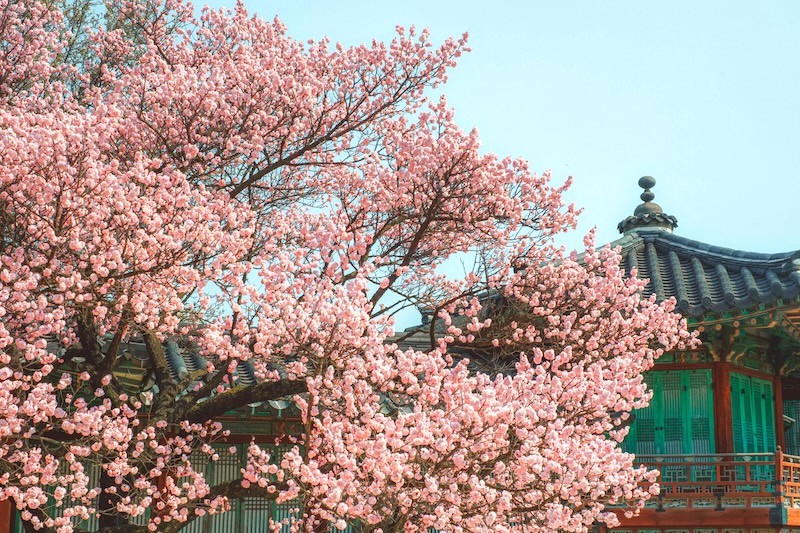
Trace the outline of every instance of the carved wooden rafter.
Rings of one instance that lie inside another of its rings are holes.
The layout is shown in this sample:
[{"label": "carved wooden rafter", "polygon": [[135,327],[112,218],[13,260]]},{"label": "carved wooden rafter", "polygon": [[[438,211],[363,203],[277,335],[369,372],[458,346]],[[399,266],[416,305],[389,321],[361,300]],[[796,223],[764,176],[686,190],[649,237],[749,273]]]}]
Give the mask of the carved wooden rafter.
[{"label": "carved wooden rafter", "polygon": [[708,351],[713,361],[718,362],[729,362],[739,335],[739,330],[728,324],[721,324],[711,330],[702,331],[701,341]]}]

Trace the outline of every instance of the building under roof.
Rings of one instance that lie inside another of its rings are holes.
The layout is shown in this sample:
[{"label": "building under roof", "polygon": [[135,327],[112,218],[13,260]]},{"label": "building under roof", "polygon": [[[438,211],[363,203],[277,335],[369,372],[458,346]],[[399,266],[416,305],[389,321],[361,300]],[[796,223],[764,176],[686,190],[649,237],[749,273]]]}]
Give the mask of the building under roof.
[{"label": "building under roof", "polygon": [[655,179],[646,176],[640,179],[642,205],[617,225],[622,237],[611,244],[620,247],[626,271],[648,281],[644,294],[655,294],[658,300],[676,298],[677,310],[686,317],[691,329],[698,331],[702,345],[695,350],[664,355],[645,377],[654,394],[649,407],[635,412],[625,447],[637,456],[638,463],[661,470],[661,491],[636,518],[626,519],[620,511],[622,525],[612,531],[631,533],[733,533],[800,532],[800,363],[800,251],[769,254],[749,252],[705,244],[676,234],[677,220],[653,202]]}]

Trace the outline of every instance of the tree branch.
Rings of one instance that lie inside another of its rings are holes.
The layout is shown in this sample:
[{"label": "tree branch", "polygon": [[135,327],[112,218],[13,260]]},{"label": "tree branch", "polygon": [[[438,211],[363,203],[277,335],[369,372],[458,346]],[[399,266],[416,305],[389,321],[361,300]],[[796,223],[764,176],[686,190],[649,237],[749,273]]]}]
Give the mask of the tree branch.
[{"label": "tree branch", "polygon": [[[273,483],[269,484],[276,489],[271,491],[257,485],[251,485],[246,488],[242,486],[242,478],[228,482],[222,483],[211,488],[208,494],[203,501],[210,501],[220,496],[224,496],[231,500],[240,500],[246,498],[258,498],[270,500],[275,500],[281,491],[286,490],[287,486],[285,483]],[[202,503],[198,502],[193,505],[187,505],[188,513],[186,522],[180,522],[172,521],[168,523],[162,523],[160,531],[163,533],[176,533],[181,530],[199,516],[192,511],[202,506]],[[102,533],[130,533],[127,531],[113,531],[103,530]]]},{"label": "tree branch", "polygon": [[183,416],[187,411],[197,404],[200,399],[210,396],[218,386],[222,383],[226,373],[220,369],[215,373],[209,375],[205,367],[190,374],[187,386],[197,379],[199,379],[205,375],[208,376],[206,381],[197,391],[188,393],[176,401],[174,412],[174,418]]},{"label": "tree branch", "polygon": [[103,358],[100,345],[97,339],[98,336],[96,328],[89,312],[86,311],[78,316],[77,321],[77,333],[85,356],[88,362],[95,366],[101,363]]},{"label": "tree branch", "polygon": [[114,368],[121,343],[127,329],[127,313],[123,313],[123,322],[119,326],[106,353],[104,358],[98,368],[98,372],[103,376],[111,373]]},{"label": "tree branch", "polygon": [[173,414],[174,403],[177,396],[180,391],[179,386],[173,379],[168,366],[165,350],[160,340],[152,332],[143,332],[143,336],[152,367],[156,383],[159,388],[159,392],[156,396],[156,407],[153,412],[154,419],[164,419],[168,418],[168,413]]},{"label": "tree branch", "polygon": [[249,386],[238,386],[219,394],[200,404],[195,405],[180,418],[187,420],[191,423],[202,423],[247,404],[272,400],[307,392],[307,386],[305,380],[282,380],[278,381],[260,383]]}]

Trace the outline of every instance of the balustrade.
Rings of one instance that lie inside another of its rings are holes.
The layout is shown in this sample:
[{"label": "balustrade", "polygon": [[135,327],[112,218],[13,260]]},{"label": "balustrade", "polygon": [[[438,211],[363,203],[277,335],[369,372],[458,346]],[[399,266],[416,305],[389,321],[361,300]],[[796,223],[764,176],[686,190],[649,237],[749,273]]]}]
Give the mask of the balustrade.
[{"label": "balustrade", "polygon": [[661,492],[648,503],[648,507],[663,510],[675,507],[713,509],[752,507],[777,507],[800,508],[800,456],[786,455],[779,449],[773,453],[684,454],[678,455],[637,455],[635,463],[660,472],[658,480]]}]

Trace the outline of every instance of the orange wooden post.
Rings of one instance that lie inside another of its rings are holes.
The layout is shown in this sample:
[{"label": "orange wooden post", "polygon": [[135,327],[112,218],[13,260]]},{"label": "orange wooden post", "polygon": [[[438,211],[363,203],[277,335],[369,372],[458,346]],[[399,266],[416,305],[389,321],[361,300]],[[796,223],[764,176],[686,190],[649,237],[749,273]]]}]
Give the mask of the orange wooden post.
[{"label": "orange wooden post", "polygon": [[12,506],[10,501],[8,499],[0,501],[0,533],[11,533],[12,529],[12,515],[13,511]]},{"label": "orange wooden post", "polygon": [[717,453],[733,453],[733,431],[730,374],[730,363],[720,362],[714,362],[712,373],[713,379],[713,394],[715,421],[714,429],[716,446]]},{"label": "orange wooden post", "polygon": [[784,449],[786,445],[783,418],[784,414],[783,407],[783,393],[782,378],[780,374],[776,374],[773,379],[774,405],[776,444],[779,448]]},{"label": "orange wooden post", "polygon": [[783,458],[782,447],[778,444],[775,454],[775,472],[774,474],[776,487],[775,488],[776,505],[779,509],[783,509],[784,484],[783,477]]}]

